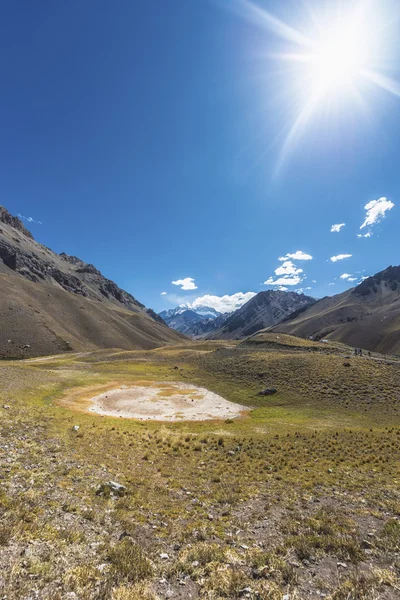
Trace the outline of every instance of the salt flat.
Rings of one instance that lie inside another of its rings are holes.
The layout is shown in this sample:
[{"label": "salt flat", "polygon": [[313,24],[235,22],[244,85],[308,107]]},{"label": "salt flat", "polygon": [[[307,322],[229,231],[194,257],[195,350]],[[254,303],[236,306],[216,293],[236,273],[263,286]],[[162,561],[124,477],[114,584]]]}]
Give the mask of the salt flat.
[{"label": "salt flat", "polygon": [[182,420],[198,421],[202,420],[234,418],[240,416],[245,411],[249,411],[247,407],[231,402],[205,388],[176,382],[153,382],[148,385],[135,385],[130,387],[124,386],[104,392],[92,398],[90,402],[89,411],[100,415],[115,416],[145,420],[177,421]]}]

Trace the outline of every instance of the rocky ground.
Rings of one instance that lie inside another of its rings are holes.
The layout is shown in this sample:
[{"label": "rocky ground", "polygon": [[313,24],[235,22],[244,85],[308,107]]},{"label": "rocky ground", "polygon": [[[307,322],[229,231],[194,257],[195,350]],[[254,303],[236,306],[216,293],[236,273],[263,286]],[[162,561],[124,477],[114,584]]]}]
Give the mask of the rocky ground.
[{"label": "rocky ground", "polygon": [[[400,433],[398,368],[365,361],[343,369],[339,398],[325,390],[320,379],[332,377],[326,362],[320,362],[312,373],[308,361],[315,353],[295,353],[297,362],[280,362],[278,353],[218,348],[216,343],[147,352],[92,353],[20,363],[3,363],[0,369],[0,599],[161,599],[166,598],[249,599],[396,599],[400,593]],[[141,423],[131,420],[95,416],[72,411],[61,402],[67,393],[105,384],[113,377],[124,384],[142,379],[190,382],[203,385],[227,398],[256,408],[244,419],[197,423]],[[257,396],[257,390],[274,383],[278,392],[270,397]],[[314,401],[309,395],[311,389],[319,390]],[[373,376],[380,382],[372,391]],[[291,390],[288,372],[293,374]],[[363,393],[370,389],[370,401]]]}]

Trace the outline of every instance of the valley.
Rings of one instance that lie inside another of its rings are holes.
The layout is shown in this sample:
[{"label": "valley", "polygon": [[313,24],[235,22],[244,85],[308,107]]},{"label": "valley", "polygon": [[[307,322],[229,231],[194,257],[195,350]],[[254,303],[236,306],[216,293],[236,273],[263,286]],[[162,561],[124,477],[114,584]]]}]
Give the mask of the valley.
[{"label": "valley", "polygon": [[[101,350],[1,363],[0,393],[2,470],[0,496],[0,594],[6,598],[83,599],[246,598],[334,598],[398,598],[400,438],[400,359],[381,355],[355,357],[344,344],[316,342],[265,331],[243,342],[199,341],[145,351]],[[230,402],[248,408],[243,416],[205,421],[147,421],[91,414],[70,403],[71,398],[89,398],[118,386],[127,389],[145,382],[151,386],[163,381],[164,389],[176,385],[205,388]],[[270,396],[258,395],[265,387],[275,387],[276,393]]]}]

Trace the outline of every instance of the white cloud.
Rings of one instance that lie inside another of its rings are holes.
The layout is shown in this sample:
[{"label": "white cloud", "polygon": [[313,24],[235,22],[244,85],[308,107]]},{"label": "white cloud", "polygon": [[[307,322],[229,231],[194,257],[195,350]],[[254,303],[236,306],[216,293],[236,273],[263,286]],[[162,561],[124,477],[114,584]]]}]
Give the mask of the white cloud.
[{"label": "white cloud", "polygon": [[331,227],[330,231],[333,232],[340,232],[340,231],[345,225],[345,223],[341,223],[339,224],[333,224]]},{"label": "white cloud", "polygon": [[285,286],[293,286],[297,285],[303,281],[303,278],[298,275],[294,275],[292,276],[283,276],[275,280],[271,277],[263,283],[266,285]]},{"label": "white cloud", "polygon": [[275,270],[275,274],[278,276],[283,275],[296,275],[302,273],[303,273],[303,269],[297,268],[296,267],[293,262],[288,260],[289,261],[282,262],[284,263]]},{"label": "white cloud", "polygon": [[249,292],[245,293],[239,292],[234,294],[221,296],[211,295],[206,295],[196,298],[193,302],[185,304],[189,308],[196,308],[202,306],[207,306],[213,308],[219,312],[224,313],[231,312],[239,308],[257,294],[254,292]]},{"label": "white cloud", "polygon": [[332,282],[327,285],[331,286],[334,286],[335,284],[336,283]]},{"label": "white cloud", "polygon": [[289,253],[284,256],[279,257],[278,260],[282,262],[290,259],[297,260],[312,260],[313,258],[311,255],[299,250],[294,253]]},{"label": "white cloud", "polygon": [[174,281],[173,280],[171,284],[181,286],[181,290],[194,290],[199,288],[195,284],[195,282],[193,278],[189,277],[186,278]]},{"label": "white cloud", "polygon": [[288,288],[284,286],[280,286],[276,289],[278,289],[278,291],[288,291]]},{"label": "white cloud", "polygon": [[370,238],[372,236],[372,232],[370,231],[367,232],[367,233],[363,235],[364,234],[357,234],[357,237],[360,238]]},{"label": "white cloud", "polygon": [[383,219],[385,217],[385,213],[393,208],[396,205],[385,197],[378,198],[380,199],[370,201],[370,202],[365,205],[366,215],[365,219],[363,223],[360,228],[361,229],[368,226],[371,226]]},{"label": "white cloud", "polygon": [[167,295],[167,292],[163,291],[163,293],[162,291],[160,295],[162,296]]},{"label": "white cloud", "polygon": [[346,280],[350,282],[357,281],[357,277],[355,277],[351,274],[345,273],[340,276],[340,279]]},{"label": "white cloud", "polygon": [[337,261],[352,257],[352,254],[341,254],[334,256],[330,257],[330,261],[334,262],[338,262]]},{"label": "white cloud", "polygon": [[29,217],[25,217],[24,215],[20,214],[18,214],[18,217],[30,223],[33,223],[42,225],[43,223],[40,221],[33,219],[35,218]]}]

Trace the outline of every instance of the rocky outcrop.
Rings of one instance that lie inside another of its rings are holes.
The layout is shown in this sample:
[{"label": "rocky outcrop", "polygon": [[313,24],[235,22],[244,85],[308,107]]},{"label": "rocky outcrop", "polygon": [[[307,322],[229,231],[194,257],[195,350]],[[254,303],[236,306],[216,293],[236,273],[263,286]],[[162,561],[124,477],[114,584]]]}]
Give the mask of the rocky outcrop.
[{"label": "rocky outcrop", "polygon": [[4,207],[0,205],[0,222],[9,225],[15,229],[22,232],[27,238],[33,239],[33,236],[29,230],[25,228],[25,227],[20,219],[10,214],[8,210]]}]

